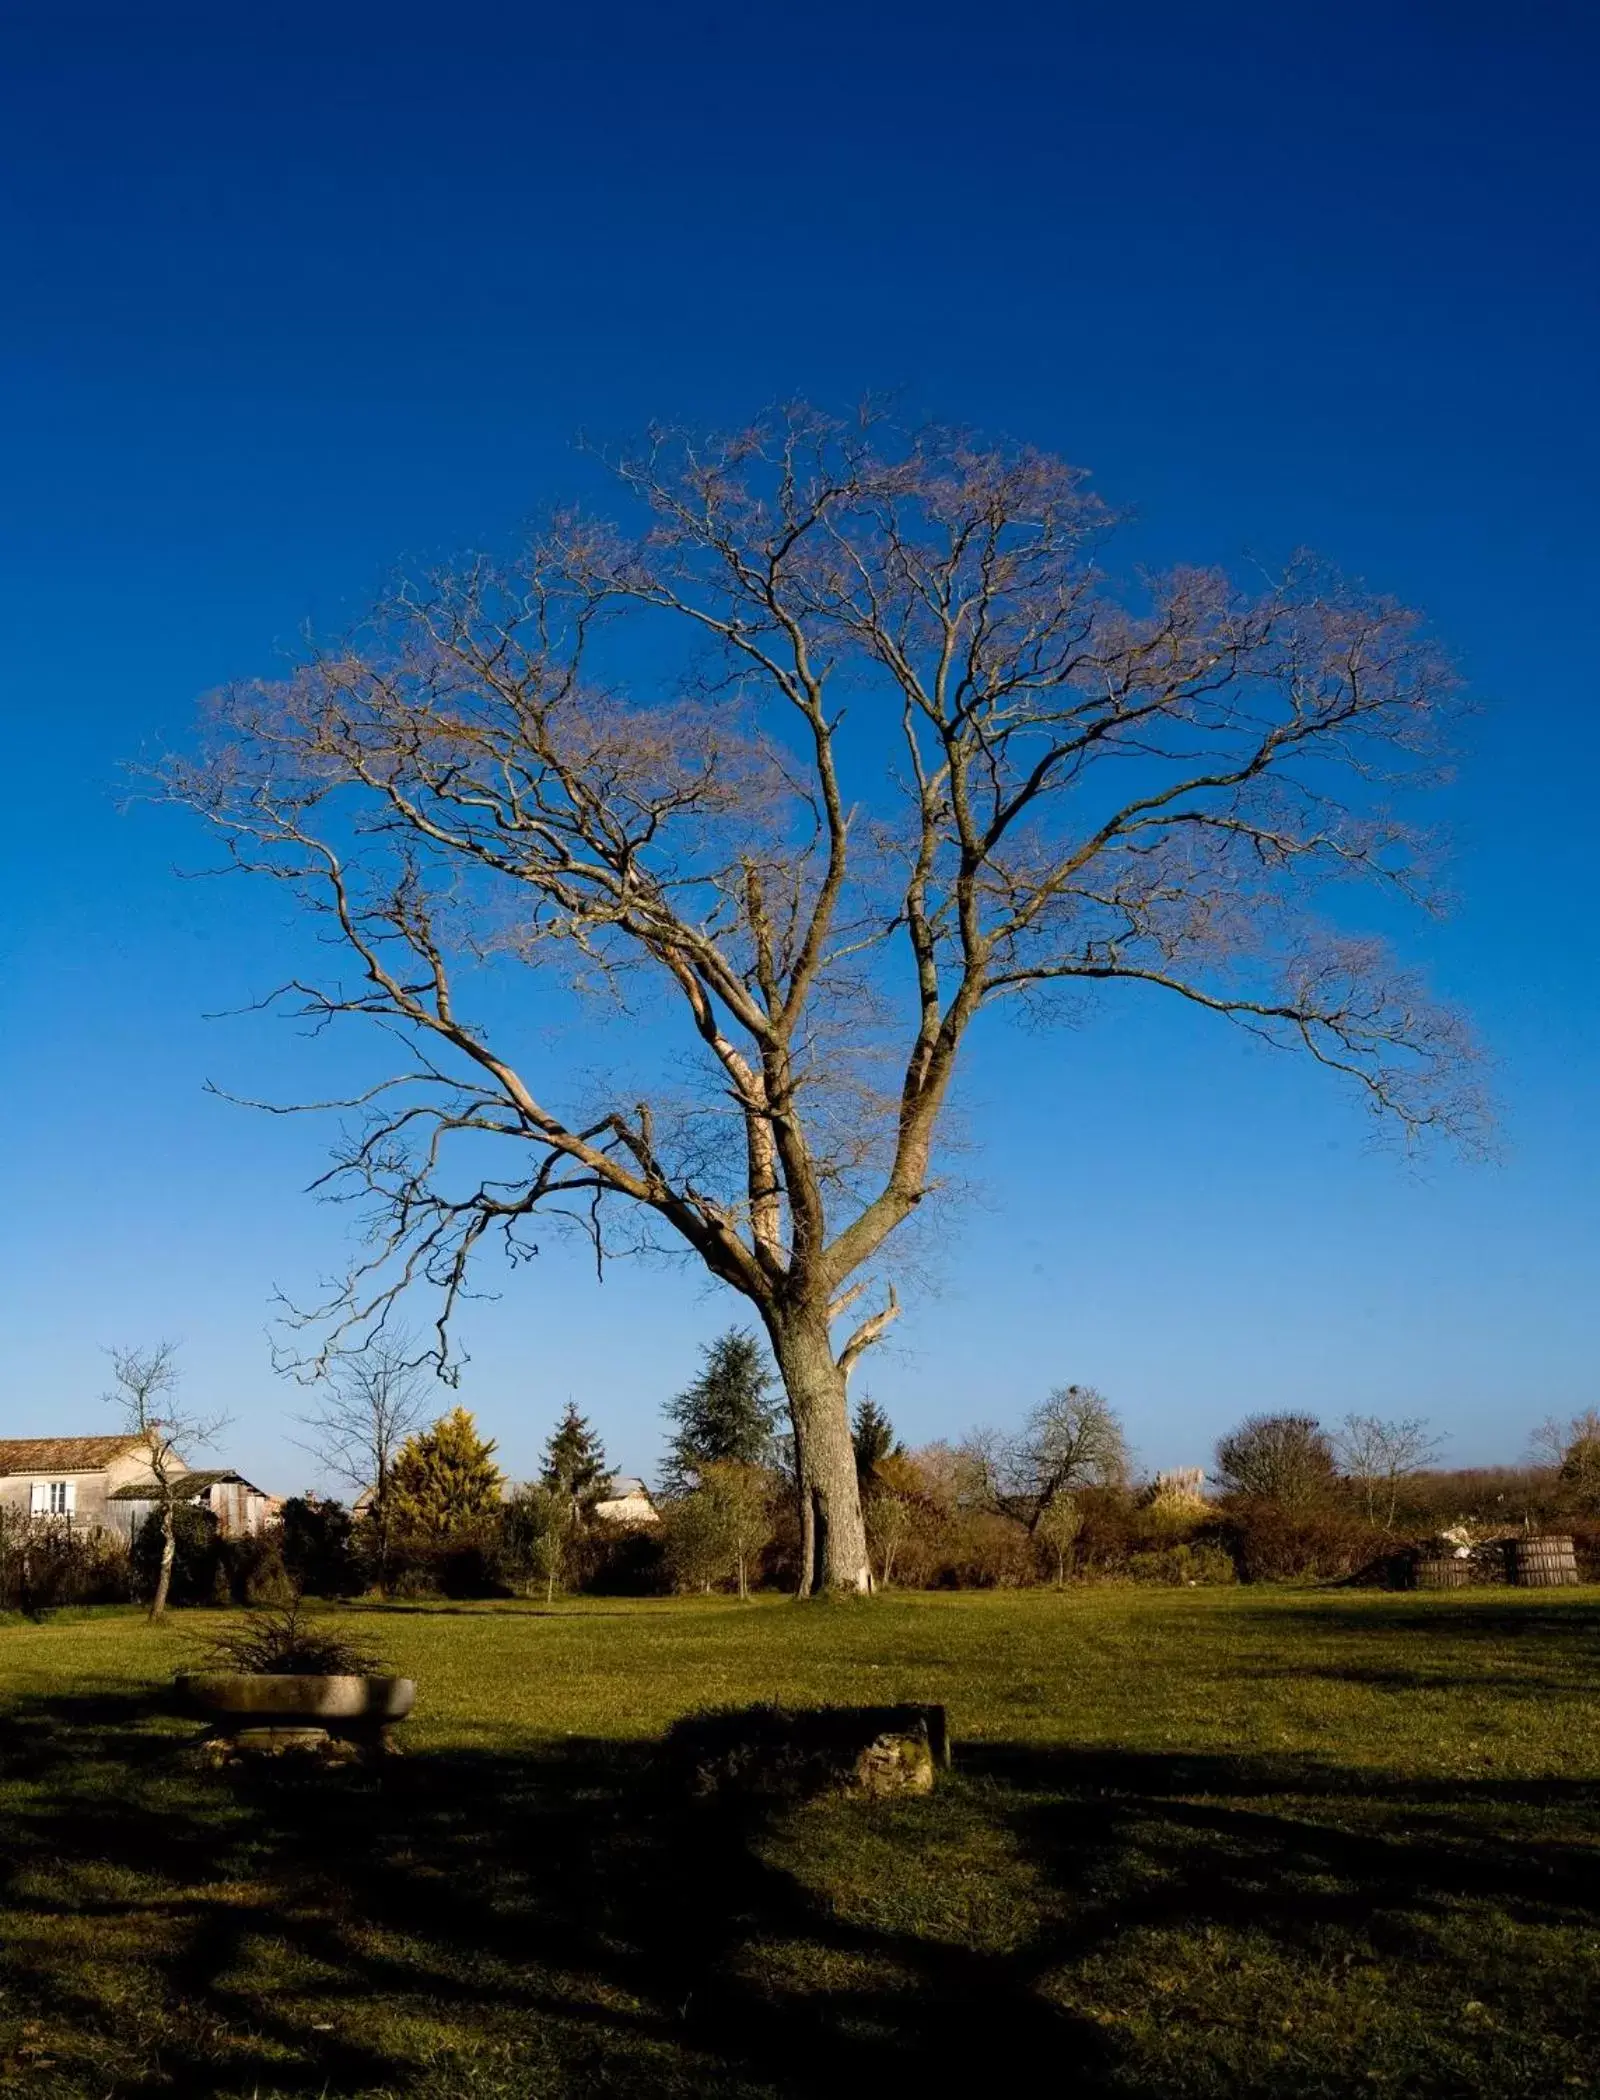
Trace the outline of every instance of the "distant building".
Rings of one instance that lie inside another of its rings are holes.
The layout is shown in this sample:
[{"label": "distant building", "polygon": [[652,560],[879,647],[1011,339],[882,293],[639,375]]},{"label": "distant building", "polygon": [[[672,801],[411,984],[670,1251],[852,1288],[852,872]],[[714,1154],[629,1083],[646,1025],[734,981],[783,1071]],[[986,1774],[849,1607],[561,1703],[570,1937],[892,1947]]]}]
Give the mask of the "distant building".
[{"label": "distant building", "polygon": [[[282,1498],[268,1495],[234,1470],[186,1470],[174,1487],[179,1500],[206,1509],[216,1520],[220,1537],[256,1536],[281,1519]],[[131,1483],[116,1490],[110,1498],[111,1528],[122,1528],[132,1537],[158,1505],[147,1484]]]},{"label": "distant building", "polygon": [[605,1495],[593,1505],[592,1514],[597,1521],[617,1525],[652,1525],[661,1520],[644,1480],[631,1476],[615,1475],[608,1481]]},{"label": "distant building", "polygon": [[[0,1508],[42,1518],[66,1518],[78,1525],[109,1530],[131,1537],[159,1503],[147,1442],[139,1436],[117,1435],[0,1440]],[[185,1502],[199,1504],[215,1516],[222,1536],[255,1535],[277,1520],[282,1504],[230,1469],[192,1470],[174,1459],[175,1490]]]},{"label": "distant building", "polygon": [[108,1528],[109,1498],[125,1485],[150,1482],[149,1453],[144,1439],[123,1435],[0,1440],[0,1508],[41,1517],[69,1517],[81,1523]]}]

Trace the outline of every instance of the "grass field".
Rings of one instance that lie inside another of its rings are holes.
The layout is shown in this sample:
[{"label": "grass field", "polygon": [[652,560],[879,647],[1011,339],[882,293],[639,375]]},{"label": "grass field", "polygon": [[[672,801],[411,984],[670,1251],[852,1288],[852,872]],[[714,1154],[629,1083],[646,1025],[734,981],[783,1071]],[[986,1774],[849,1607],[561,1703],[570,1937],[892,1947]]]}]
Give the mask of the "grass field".
[{"label": "grass field", "polygon": [[[404,1757],[381,1770],[295,1780],[201,1770],[163,1690],[217,1620],[195,1613],[157,1631],[121,1612],[0,1624],[0,2092],[52,2095],[407,2093],[426,2096],[1044,2091],[1135,2096],[1512,2095],[1600,2089],[1600,1599],[1594,1591],[1386,1597],[1347,1593],[1113,1591],[892,1597],[856,1607],[695,1601],[354,1609],[337,1614],[421,1685]],[[943,1700],[956,1737],[956,1773],[928,1800],[739,1813],[677,1802],[651,1768],[651,1739],[686,1710],[760,1701]]]}]

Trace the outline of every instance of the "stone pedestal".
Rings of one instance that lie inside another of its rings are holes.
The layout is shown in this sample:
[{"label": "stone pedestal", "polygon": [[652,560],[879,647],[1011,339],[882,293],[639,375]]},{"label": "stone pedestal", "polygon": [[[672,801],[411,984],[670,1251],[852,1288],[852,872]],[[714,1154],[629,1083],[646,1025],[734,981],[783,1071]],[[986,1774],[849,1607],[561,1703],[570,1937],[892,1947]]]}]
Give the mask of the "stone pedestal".
[{"label": "stone pedestal", "polygon": [[413,1680],[380,1677],[262,1675],[215,1673],[180,1673],[176,1685],[187,1707],[205,1716],[215,1731],[202,1748],[205,1761],[218,1766],[254,1759],[296,1758],[331,1766],[395,1755],[391,1729],[411,1712],[416,1689]]}]

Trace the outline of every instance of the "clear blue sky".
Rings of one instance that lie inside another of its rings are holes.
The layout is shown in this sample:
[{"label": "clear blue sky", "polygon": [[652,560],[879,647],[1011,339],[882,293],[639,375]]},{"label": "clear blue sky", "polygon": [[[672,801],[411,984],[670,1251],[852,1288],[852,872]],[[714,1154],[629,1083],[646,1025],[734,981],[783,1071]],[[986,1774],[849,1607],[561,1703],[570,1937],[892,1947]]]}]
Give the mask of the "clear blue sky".
[{"label": "clear blue sky", "polygon": [[[1469,1006],[1497,1064],[1505,1159],[1415,1171],[1367,1150],[1355,1108],[1309,1074],[1184,1017],[1124,1003],[1070,1036],[985,1035],[967,1073],[963,1170],[978,1186],[868,1384],[915,1441],[1016,1415],[1053,1382],[1094,1381],[1116,1400],[1150,1464],[1197,1462],[1239,1412],[1276,1405],[1431,1414],[1459,1462],[1516,1456],[1534,1419],[1599,1402],[1594,851],[1597,291],[1594,16],[1582,6],[907,6],[512,8],[76,8],[12,8],[0,33],[5,800],[0,1038],[1,1430],[96,1430],[106,1342],[182,1336],[192,1388],[235,1412],[227,1453],[274,1489],[304,1479],[264,1340],[272,1286],[303,1290],[338,1265],[344,1221],[304,1197],[322,1139],[204,1097],[207,1075],[243,1090],[315,1086],[307,1045],[257,1023],[204,1020],[281,977],[295,944],[273,901],[173,877],[204,850],[170,815],[119,811],[119,764],[184,733],[199,691],[271,667],[300,626],[357,610],[395,558],[506,539],[519,518],[579,482],[572,433],[627,434],[651,416],[729,421],[790,392],[844,405],[868,388],[1062,450],[1140,514],[1129,554],[1232,561],[1305,543],[1429,611],[1484,703],[1445,813],[1457,839],[1455,918],[1409,935],[1438,988]],[[653,1466],[659,1405],[737,1308],[683,1272],[614,1270],[602,1291],[578,1254],[549,1251],[469,1320],[466,1397],[521,1472],[569,1394],[595,1417],[618,1464]]]}]

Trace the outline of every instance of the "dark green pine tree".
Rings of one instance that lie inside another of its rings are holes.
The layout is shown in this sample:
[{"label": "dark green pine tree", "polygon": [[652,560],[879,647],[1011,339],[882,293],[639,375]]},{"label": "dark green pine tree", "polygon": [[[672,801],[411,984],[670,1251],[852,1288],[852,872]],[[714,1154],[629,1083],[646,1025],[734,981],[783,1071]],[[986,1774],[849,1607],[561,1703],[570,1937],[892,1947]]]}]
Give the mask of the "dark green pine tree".
[{"label": "dark green pine tree", "polygon": [[887,1457],[901,1455],[904,1447],[897,1442],[890,1419],[869,1396],[863,1395],[856,1409],[852,1435],[858,1479],[864,1483],[870,1479],[878,1463]]},{"label": "dark green pine tree", "polygon": [[764,1465],[776,1463],[774,1440],[780,1406],[770,1397],[775,1381],[764,1347],[753,1332],[732,1328],[702,1350],[704,1360],[698,1377],[681,1393],[667,1402],[665,1411],[674,1428],[661,1476],[668,1492],[684,1492],[695,1485],[702,1466],[724,1461]]},{"label": "dark green pine tree", "polygon": [[609,1478],[602,1441],[571,1401],[546,1446],[542,1486],[565,1497],[574,1523],[579,1522],[592,1504],[602,1497]]}]

